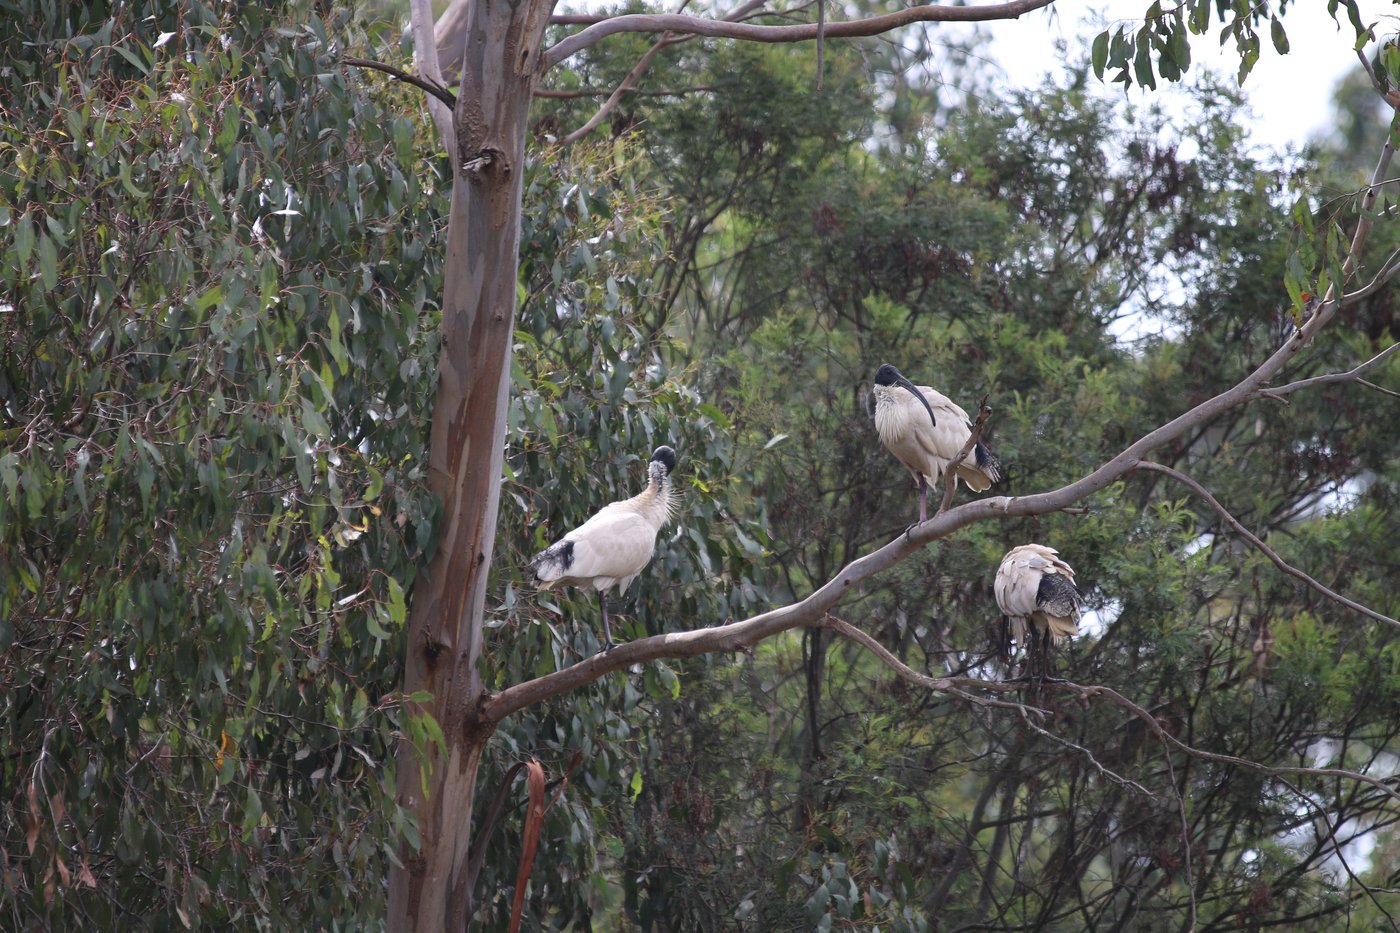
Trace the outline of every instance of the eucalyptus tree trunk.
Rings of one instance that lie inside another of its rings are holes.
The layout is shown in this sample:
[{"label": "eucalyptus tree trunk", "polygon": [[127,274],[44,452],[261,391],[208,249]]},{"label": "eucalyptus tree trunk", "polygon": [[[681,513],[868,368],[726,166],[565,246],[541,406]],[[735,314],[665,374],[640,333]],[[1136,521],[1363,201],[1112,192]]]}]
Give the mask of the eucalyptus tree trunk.
[{"label": "eucalyptus tree trunk", "polygon": [[426,706],[446,735],[446,749],[426,749],[426,776],[411,744],[404,739],[398,753],[398,802],[415,817],[420,837],[419,851],[401,850],[403,865],[390,874],[389,926],[392,931],[464,930],[470,913],[471,891],[467,872],[475,785],[484,747],[494,729],[479,717],[483,688],[479,670],[485,597],[497,520],[508,400],[510,351],[514,322],[527,115],[539,63],[539,46],[551,7],[545,0],[480,0],[469,5],[459,95],[455,110],[456,154],[446,257],[439,383],[432,424],[429,484],[443,505],[438,549],[415,587],[409,622],[405,694],[427,691],[434,697]]}]

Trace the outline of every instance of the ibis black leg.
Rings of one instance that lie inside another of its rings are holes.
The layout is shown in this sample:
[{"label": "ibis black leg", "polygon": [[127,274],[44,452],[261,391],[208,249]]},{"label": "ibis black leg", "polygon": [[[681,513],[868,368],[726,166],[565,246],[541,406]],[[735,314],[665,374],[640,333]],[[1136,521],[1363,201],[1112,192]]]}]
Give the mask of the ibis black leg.
[{"label": "ibis black leg", "polygon": [[610,652],[614,646],[611,636],[605,594],[600,594],[600,601],[602,608],[602,619],[605,632],[605,641],[599,652],[606,654]]},{"label": "ibis black leg", "polygon": [[904,536],[908,539],[913,529],[919,525],[926,521],[927,495],[928,485],[923,475],[919,474],[918,479],[918,483],[920,494],[920,500],[919,521],[908,526],[905,531]]},{"label": "ibis black leg", "polygon": [[1064,683],[1066,679],[1052,676],[1051,656],[1052,646],[1052,635],[1048,626],[1041,636],[1041,662],[1042,666],[1040,679],[1042,683]]}]

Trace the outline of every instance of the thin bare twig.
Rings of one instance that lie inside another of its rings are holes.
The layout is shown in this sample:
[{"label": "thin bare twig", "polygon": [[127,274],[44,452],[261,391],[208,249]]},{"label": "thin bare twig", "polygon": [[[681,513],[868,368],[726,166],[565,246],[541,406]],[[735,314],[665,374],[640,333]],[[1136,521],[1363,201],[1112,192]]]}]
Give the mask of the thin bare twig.
[{"label": "thin bare twig", "polygon": [[[828,613],[824,616],[821,625],[866,648],[903,680],[916,686],[936,691],[949,693],[981,706],[1008,708],[1043,716],[1043,710],[1017,703],[976,696],[961,689],[957,684],[963,678],[933,678],[918,672],[902,662],[872,636],[847,622]],[[969,680],[972,684],[983,686],[984,682]]]},{"label": "thin bare twig", "polygon": [[[690,34],[677,36],[667,30],[643,56],[598,110],[583,126],[560,139],[560,145],[569,145],[581,139],[598,126],[606,116],[615,109],[623,94],[631,92],[657,54],[668,46],[689,41],[696,37]],[[743,19],[763,6],[766,0],[749,0],[721,18],[723,22],[735,22]],[[690,0],[684,0],[677,13],[685,8]]]},{"label": "thin bare twig", "polygon": [[1189,821],[1182,792],[1178,786],[1174,766],[1169,753],[1164,752],[1164,757],[1169,781],[1173,789],[1181,826],[1181,835],[1183,847],[1186,886],[1189,896],[1189,921],[1187,927],[1188,933],[1196,929],[1198,913],[1198,907],[1194,881],[1193,858]]},{"label": "thin bare twig", "polygon": [[971,453],[980,439],[985,424],[992,412],[987,403],[988,396],[984,395],[979,404],[979,411],[969,437],[957,455],[945,468],[945,488],[940,506],[935,514],[940,514],[948,510],[952,503],[957,476],[957,469]]},{"label": "thin bare twig", "polygon": [[1087,686],[1070,683],[1061,683],[1053,685],[1071,691],[1084,698],[1105,697],[1142,721],[1159,740],[1192,757],[1207,761],[1236,766],[1272,777],[1280,777],[1286,775],[1324,777],[1335,777],[1366,784],[1375,788],[1396,802],[1400,802],[1400,792],[1384,779],[1359,772],[1335,768],[1314,768],[1299,766],[1271,766],[1232,755],[1204,750],[1190,745],[1173,735],[1148,710],[1109,687],[1103,686]]},{"label": "thin bare twig", "polygon": [[[1337,837],[1332,823],[1326,810],[1299,788],[1284,778],[1278,776],[1277,780],[1290,790],[1314,812],[1326,830],[1327,837],[1332,845],[1332,851],[1353,883],[1359,886],[1377,909],[1388,918],[1392,929],[1396,929],[1396,919],[1384,906],[1373,889],[1368,885],[1353,871],[1346,858],[1344,845]],[[1338,828],[1344,822],[1339,813]]]},{"label": "thin bare twig", "polygon": [[1026,707],[1019,710],[1026,725],[1031,729],[1052,742],[1062,745],[1078,753],[1100,773],[1111,780],[1124,786],[1132,788],[1150,798],[1159,797],[1142,785],[1115,772],[1098,761],[1090,750],[1061,736],[1056,735],[1039,725],[1030,721],[1029,717],[1025,715]]},{"label": "thin bare twig", "polygon": [[561,145],[569,145],[584,137],[599,125],[617,106],[623,95],[633,87],[645,72],[652,61],[661,50],[680,41],[684,41],[690,37],[675,39],[670,32],[662,34],[661,38],[648,49],[608,98],[585,124],[565,136],[559,141]]},{"label": "thin bare twig", "polygon": [[441,85],[417,76],[391,65],[373,60],[342,55],[341,61],[348,65],[376,70],[390,75],[396,79],[414,86],[424,91],[437,100],[452,108],[456,106],[456,97],[448,89]]},{"label": "thin bare twig", "polygon": [[1304,572],[1287,563],[1261,539],[1240,522],[1204,487],[1191,477],[1174,469],[1152,461],[1141,461],[1136,469],[1158,472],[1170,477],[1189,488],[1208,503],[1226,522],[1233,529],[1273,562],[1283,572],[1304,582],[1318,592],[1338,603],[1376,620],[1400,628],[1400,621],[1380,613],[1337,593]]}]

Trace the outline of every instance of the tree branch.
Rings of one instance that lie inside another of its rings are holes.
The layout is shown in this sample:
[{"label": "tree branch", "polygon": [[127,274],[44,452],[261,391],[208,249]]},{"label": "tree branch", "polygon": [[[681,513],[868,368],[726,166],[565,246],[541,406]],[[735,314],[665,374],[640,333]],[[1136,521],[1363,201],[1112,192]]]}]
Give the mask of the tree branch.
[{"label": "tree branch", "polygon": [[1400,257],[1400,248],[1390,254],[1380,270],[1370,283],[1354,292],[1345,295],[1342,303],[1344,307],[1349,306],[1363,299],[1388,284],[1400,270],[1400,262],[1396,262]]},{"label": "tree branch", "polygon": [[[623,93],[630,91],[647,69],[654,58],[664,47],[692,40],[694,35],[675,36],[666,31],[657,42],[648,50],[594,115],[581,127],[560,140],[561,145],[572,144],[585,136],[600,124],[605,117],[615,109]],[[748,0],[722,18],[724,22],[739,21],[761,7],[767,0]]]},{"label": "tree branch", "polygon": [[630,14],[604,19],[562,40],[544,54],[544,68],[550,68],[610,35],[627,32],[667,32],[770,43],[787,43],[814,40],[821,34],[828,38],[868,37],[919,22],[971,22],[1016,18],[1024,14],[1050,5],[1054,0],[1012,0],[1003,3],[973,7],[928,5],[909,8],[892,13],[855,20],[826,24],[824,29],[815,23],[789,26],[767,26],[716,20],[680,14]]},{"label": "tree branch", "polygon": [[1394,344],[1347,372],[1326,374],[1297,381],[1275,388],[1260,388],[1255,396],[1271,398],[1286,402],[1283,396],[1299,390],[1318,385],[1352,381],[1356,381],[1389,395],[1400,397],[1400,393],[1375,385],[1359,378],[1363,374],[1388,358],[1400,349],[1400,344]]},{"label": "tree branch", "polygon": [[457,165],[455,122],[455,99],[446,89],[439,62],[431,0],[410,0],[411,24],[414,40],[415,59],[419,71],[427,81],[431,82],[447,93],[447,98],[436,95],[428,100],[429,111],[452,165]]},{"label": "tree branch", "polygon": [[1141,461],[1136,469],[1162,473],[1185,485],[1208,503],[1236,532],[1247,540],[1284,572],[1304,582],[1318,592],[1338,603],[1376,620],[1400,628],[1400,622],[1341,595],[1285,561],[1261,539],[1240,522],[1200,484],[1189,476],[1174,469],[1152,461]]},{"label": "tree branch", "polygon": [[951,506],[957,477],[956,470],[973,450],[980,438],[986,421],[991,416],[991,410],[987,403],[988,396],[984,395],[979,404],[979,412],[969,437],[956,457],[948,463],[945,469],[945,488],[941,502],[936,514],[944,512]]},{"label": "tree branch", "polygon": [[1069,690],[1086,699],[1102,696],[1140,719],[1159,740],[1194,758],[1235,766],[1273,777],[1292,776],[1335,777],[1366,784],[1374,787],[1393,800],[1400,802],[1400,792],[1386,780],[1362,773],[1344,769],[1295,766],[1272,766],[1227,754],[1208,751],[1190,745],[1170,733],[1149,711],[1111,688],[1104,686],[1085,686],[1069,683],[1054,685]]},{"label": "tree branch", "polygon": [[[533,93],[536,98],[563,99],[576,99],[588,97],[606,97],[616,92],[603,89],[546,89],[536,89]],[[695,85],[686,87],[657,89],[641,89],[633,87],[626,89],[626,93],[640,97],[682,96],[693,93],[714,92],[715,85]]]},{"label": "tree branch", "polygon": [[669,33],[663,33],[661,38],[648,49],[608,98],[585,124],[565,136],[559,141],[561,145],[569,145],[584,137],[599,125],[605,117],[615,109],[623,95],[633,87],[645,72],[652,61],[661,50],[680,41],[685,41],[691,37],[676,39]]},{"label": "tree branch", "polygon": [[[966,678],[941,677],[933,678],[918,672],[902,662],[871,635],[828,612],[819,624],[866,648],[901,679],[913,685],[935,691],[950,693],[978,705],[1006,708],[1043,717],[1046,711],[1034,707],[973,695],[960,688],[959,684],[980,687],[989,686],[988,682]],[[1019,689],[1019,685],[1006,685],[1012,689]],[[996,684],[998,688],[1004,685]]]},{"label": "tree branch", "polygon": [[396,79],[412,85],[430,94],[430,108],[434,99],[450,108],[455,107],[456,97],[445,87],[402,70],[394,66],[372,60],[342,55],[341,61],[348,65],[376,70],[390,75]]},{"label": "tree branch", "polygon": [[[1142,437],[1084,477],[1052,491],[1017,497],[987,497],[939,513],[877,550],[851,562],[806,598],[737,622],[643,638],[493,694],[482,694],[476,721],[488,728],[517,711],[637,663],[666,658],[676,659],[716,652],[733,652],[798,626],[824,625],[848,634],[825,620],[829,610],[859,584],[907,558],[923,546],[977,522],[1060,511],[1140,468],[1166,470],[1144,459],[1152,450],[1179,439],[1216,417],[1255,398],[1258,390],[1290,363],[1335,316],[1339,304],[1335,287],[1286,341],[1251,373],[1227,390],[1199,404]],[[1186,753],[1207,760],[1235,765],[1271,775],[1302,774],[1343,777],[1373,785],[1398,801],[1400,794],[1380,779],[1346,770],[1267,766],[1237,757],[1196,749],[1169,734],[1149,712],[1109,688],[1065,685],[1083,698],[1104,695],[1143,720],[1159,738]],[[1364,217],[1353,237],[1344,268],[1353,271],[1372,227]],[[975,686],[1000,691],[1018,689],[1012,685],[948,678],[951,687]],[[1383,178],[1395,152],[1387,139],[1373,177]],[[1400,623],[1338,596],[1342,603],[1395,626]],[[1335,594],[1276,559],[1280,567],[1330,595]],[[1254,537],[1230,518],[1243,534]]]}]

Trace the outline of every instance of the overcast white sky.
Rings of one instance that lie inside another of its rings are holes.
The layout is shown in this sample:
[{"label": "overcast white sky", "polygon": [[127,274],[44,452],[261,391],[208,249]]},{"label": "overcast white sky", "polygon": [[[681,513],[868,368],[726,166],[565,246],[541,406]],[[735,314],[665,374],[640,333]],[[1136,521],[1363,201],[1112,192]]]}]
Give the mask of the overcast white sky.
[{"label": "overcast white sky", "polygon": [[[1327,124],[1333,87],[1346,72],[1357,65],[1352,33],[1344,11],[1338,10],[1345,24],[1340,31],[1327,13],[1324,0],[1295,0],[1283,20],[1291,47],[1288,56],[1277,55],[1264,29],[1260,59],[1243,86],[1256,117],[1250,126],[1253,142],[1278,148],[1301,145]],[[1088,52],[1078,44],[1091,40],[1105,23],[1140,19],[1150,0],[1092,0],[1088,2],[1058,1],[1053,12],[1036,12],[1016,21],[996,22],[983,27],[992,38],[989,56],[1004,72],[1010,87],[1034,87],[1047,71],[1059,70],[1054,47],[1057,39],[1066,41],[1074,58],[1086,60]],[[1221,50],[1210,34],[1193,38],[1191,74],[1203,65],[1233,76],[1239,65],[1232,40]],[[1400,0],[1359,0],[1365,24],[1383,20],[1377,34],[1383,36],[1400,27]],[[1142,101],[1145,93],[1135,88],[1130,92],[1133,101]],[[937,28],[951,32],[961,27],[949,24]],[[1170,84],[1159,82],[1158,94]]]}]

